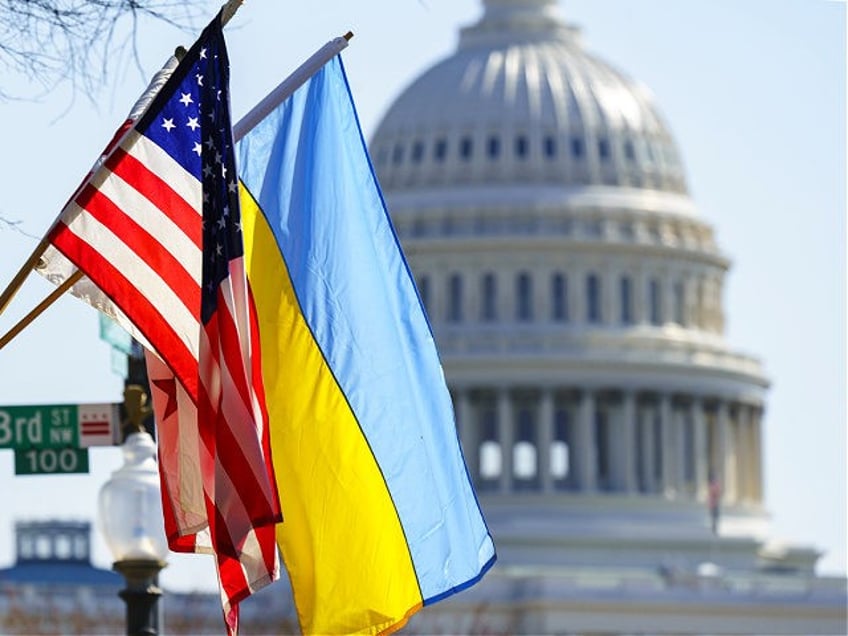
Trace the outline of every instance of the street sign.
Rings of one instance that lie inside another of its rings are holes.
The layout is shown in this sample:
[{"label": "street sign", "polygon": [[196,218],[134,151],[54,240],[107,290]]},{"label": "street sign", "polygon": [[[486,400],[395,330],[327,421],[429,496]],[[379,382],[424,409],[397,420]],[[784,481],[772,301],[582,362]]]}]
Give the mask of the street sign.
[{"label": "street sign", "polygon": [[118,404],[84,404],[72,405],[0,406],[0,448],[10,448],[18,450],[39,449],[76,449],[94,446],[115,445],[118,441],[120,429]]},{"label": "street sign", "polygon": [[89,473],[89,464],[88,449],[70,448],[32,448],[28,449],[15,449],[15,475]]}]

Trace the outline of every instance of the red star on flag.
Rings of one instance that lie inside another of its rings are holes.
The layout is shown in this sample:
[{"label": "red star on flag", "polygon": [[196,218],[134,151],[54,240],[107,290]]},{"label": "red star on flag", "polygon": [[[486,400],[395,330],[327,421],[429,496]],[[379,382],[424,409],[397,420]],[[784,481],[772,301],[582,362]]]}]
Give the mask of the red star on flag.
[{"label": "red star on flag", "polygon": [[164,412],[163,419],[167,419],[169,416],[177,411],[176,381],[173,377],[169,379],[155,379],[151,382],[154,386],[165,394],[167,398],[167,405]]}]

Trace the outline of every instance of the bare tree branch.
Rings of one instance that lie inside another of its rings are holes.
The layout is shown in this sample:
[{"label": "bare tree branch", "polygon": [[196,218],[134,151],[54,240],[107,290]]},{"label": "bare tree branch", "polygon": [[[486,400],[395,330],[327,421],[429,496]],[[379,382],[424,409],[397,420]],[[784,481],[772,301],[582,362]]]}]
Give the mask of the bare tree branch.
[{"label": "bare tree branch", "polygon": [[11,220],[0,215],[0,231],[7,229],[14,231],[25,236],[36,240],[36,241],[40,239],[40,237],[30,234],[22,228],[22,222],[19,220]]},{"label": "bare tree branch", "polygon": [[[152,18],[185,30],[192,29],[202,10],[212,3],[204,0],[0,0],[0,72],[7,76],[10,72],[26,76],[45,93],[64,81],[70,82],[76,94],[79,90],[90,96],[104,84],[111,59],[129,53],[139,68],[138,29],[141,19]],[[10,94],[5,87],[0,86],[0,98],[31,97]]]}]

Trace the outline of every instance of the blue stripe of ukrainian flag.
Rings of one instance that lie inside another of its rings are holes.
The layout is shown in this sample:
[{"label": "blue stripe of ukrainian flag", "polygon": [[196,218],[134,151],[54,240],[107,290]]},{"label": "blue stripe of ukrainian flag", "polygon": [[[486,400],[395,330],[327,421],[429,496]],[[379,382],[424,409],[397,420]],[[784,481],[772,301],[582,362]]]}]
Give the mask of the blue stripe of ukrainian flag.
[{"label": "blue stripe of ukrainian flag", "polygon": [[476,500],[458,444],[451,403],[431,333],[369,161],[341,61],[338,55],[240,141],[238,148],[247,271],[259,315],[263,370],[270,415],[273,456],[285,521],[278,528],[278,540],[291,580],[301,626],[305,633],[377,633],[401,627],[415,610],[476,582],[495,560],[494,546]]}]

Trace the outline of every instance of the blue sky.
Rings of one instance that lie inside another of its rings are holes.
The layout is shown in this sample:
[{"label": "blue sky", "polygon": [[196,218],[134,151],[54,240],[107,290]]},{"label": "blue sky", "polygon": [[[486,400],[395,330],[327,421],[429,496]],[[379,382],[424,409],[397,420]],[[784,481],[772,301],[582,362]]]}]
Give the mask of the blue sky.
[{"label": "blue sky", "polygon": [[[771,382],[764,425],[766,496],[774,536],[825,550],[821,572],[846,572],[846,251],[845,4],[818,0],[571,0],[561,3],[564,16],[583,28],[585,47],[651,88],[682,152],[691,193],[702,216],[715,227],[718,243],[733,262],[724,293],[728,340],[733,347],[761,358]],[[458,28],[477,20],[480,0],[374,0],[283,3],[273,0],[253,0],[241,9],[227,30],[232,69],[232,106],[236,120],[323,42],[350,29],[356,34],[344,58],[365,133],[370,136],[391,100],[424,68],[453,51]],[[0,284],[5,285],[34,246],[146,84],[146,78],[117,56],[107,85],[91,100],[59,88],[39,101],[0,101],[0,135],[6,148],[0,216],[21,221],[17,231],[0,224]],[[119,401],[122,381],[109,370],[109,349],[99,339],[96,313],[75,299],[65,298],[0,353],[0,405]],[[119,450],[93,449],[90,476],[14,477],[12,451],[0,451],[0,568],[13,560],[12,522],[19,519],[70,518],[94,519],[98,487],[120,463]],[[143,22],[141,62],[147,74],[156,70],[178,43],[189,44],[193,37],[157,23]],[[184,589],[214,585],[210,559],[183,556],[163,574],[163,584]],[[51,290],[35,275],[0,320],[3,331]],[[23,78],[3,77],[3,89],[32,94]],[[111,558],[97,537],[95,560],[106,568]]]}]

